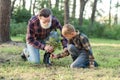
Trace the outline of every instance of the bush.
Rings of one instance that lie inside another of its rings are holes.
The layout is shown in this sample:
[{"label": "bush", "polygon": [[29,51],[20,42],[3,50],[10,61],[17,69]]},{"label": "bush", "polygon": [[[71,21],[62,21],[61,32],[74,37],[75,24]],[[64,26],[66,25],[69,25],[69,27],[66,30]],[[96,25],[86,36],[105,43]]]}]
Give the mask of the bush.
[{"label": "bush", "polygon": [[25,22],[19,23],[15,23],[13,20],[10,25],[10,34],[11,36],[24,35],[26,34],[27,23]]},{"label": "bush", "polygon": [[105,38],[116,39],[120,39],[120,26],[119,25],[115,25],[111,27],[107,26],[106,27],[104,32],[104,36]]},{"label": "bush", "polygon": [[14,10],[14,13],[12,17],[14,20],[15,18],[15,20],[17,23],[22,22],[28,22],[28,20],[29,20],[31,16],[31,12],[24,8],[20,9],[22,8],[17,8],[15,12]]},{"label": "bush", "polygon": [[79,20],[77,19],[72,19],[71,17],[70,22],[70,23],[74,25],[76,29],[83,33],[85,33],[88,37],[101,38],[117,39],[120,39],[120,26],[119,25],[115,25],[111,26],[111,27],[105,24],[101,24],[98,22],[94,22],[94,26],[90,27],[89,26],[89,20],[85,19],[83,21],[83,25],[81,26],[77,23],[79,23]]},{"label": "bush", "polygon": [[57,8],[53,8],[52,11],[53,14],[60,22],[62,26],[64,23],[64,11],[62,10],[58,10]]}]

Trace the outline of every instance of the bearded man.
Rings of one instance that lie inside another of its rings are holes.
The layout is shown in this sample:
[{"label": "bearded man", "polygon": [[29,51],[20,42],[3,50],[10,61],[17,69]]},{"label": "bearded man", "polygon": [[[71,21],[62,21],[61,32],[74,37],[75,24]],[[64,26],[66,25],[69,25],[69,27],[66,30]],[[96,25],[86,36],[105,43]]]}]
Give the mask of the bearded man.
[{"label": "bearded man", "polygon": [[[28,22],[27,30],[26,39],[26,43],[27,47],[23,49],[23,51],[21,55],[21,56],[24,60],[28,60],[30,62],[39,64],[40,62],[40,50],[45,50],[45,52],[52,53],[54,50],[55,49],[51,46],[46,44],[46,41],[49,40],[49,37],[52,36],[55,38],[57,38],[58,37],[55,31],[57,29],[59,29],[61,32],[62,28],[62,27],[60,23],[56,17],[52,15],[52,14],[51,10],[47,8],[44,8],[40,10],[38,14],[39,15],[36,15],[32,17],[31,18]],[[64,38],[61,40],[63,47],[63,49],[66,49],[67,45],[67,40],[61,35]],[[46,64],[51,64],[50,60],[48,59],[49,62]]]}]

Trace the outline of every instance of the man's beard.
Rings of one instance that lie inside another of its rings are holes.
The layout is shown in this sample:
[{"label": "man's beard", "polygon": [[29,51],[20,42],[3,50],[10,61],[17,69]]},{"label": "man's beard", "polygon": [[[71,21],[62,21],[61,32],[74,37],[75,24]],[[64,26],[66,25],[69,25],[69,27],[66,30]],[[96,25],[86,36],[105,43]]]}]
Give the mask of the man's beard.
[{"label": "man's beard", "polygon": [[43,24],[40,20],[40,23],[42,28],[47,29],[51,27],[52,21],[52,16],[50,19],[50,23],[49,21],[48,25]]}]

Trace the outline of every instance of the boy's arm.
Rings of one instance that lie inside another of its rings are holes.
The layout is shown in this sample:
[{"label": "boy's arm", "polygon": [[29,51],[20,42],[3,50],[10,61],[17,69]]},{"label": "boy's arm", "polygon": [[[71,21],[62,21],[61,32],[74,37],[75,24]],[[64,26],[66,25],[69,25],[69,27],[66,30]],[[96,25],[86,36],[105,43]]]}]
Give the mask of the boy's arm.
[{"label": "boy's arm", "polygon": [[89,57],[90,59],[94,59],[94,58],[91,47],[89,41],[87,37],[83,37],[81,40],[81,42],[83,46],[86,50],[87,52],[88,50]]},{"label": "boy's arm", "polygon": [[68,50],[66,50],[61,53],[56,55],[56,57],[59,58],[57,59],[62,58],[69,55],[69,54]]}]

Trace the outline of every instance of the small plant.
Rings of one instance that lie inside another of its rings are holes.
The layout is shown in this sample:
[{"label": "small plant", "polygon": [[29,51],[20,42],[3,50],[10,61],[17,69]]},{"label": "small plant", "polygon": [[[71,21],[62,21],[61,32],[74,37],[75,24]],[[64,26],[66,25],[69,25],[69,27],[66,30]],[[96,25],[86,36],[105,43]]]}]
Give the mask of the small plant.
[{"label": "small plant", "polygon": [[[55,49],[53,50],[59,49],[60,51],[61,47],[61,39],[62,39],[60,35],[60,31],[58,29],[57,31],[53,31],[53,32],[55,34],[50,36],[48,41],[45,43],[53,47]],[[46,51],[44,55],[44,57],[43,61],[46,65],[46,67],[52,64],[49,63],[50,54],[51,55],[53,56],[52,53],[50,53]],[[51,33],[52,33],[52,32],[51,31]]]},{"label": "small plant", "polygon": [[[62,47],[61,42],[62,38],[60,34],[60,30],[58,30],[57,29],[56,34],[55,36],[52,36],[48,39],[50,40],[45,43],[53,47],[55,49],[53,50],[60,49],[61,49],[61,45]],[[57,38],[55,37],[57,34]]]}]

